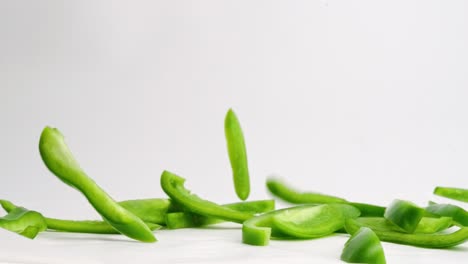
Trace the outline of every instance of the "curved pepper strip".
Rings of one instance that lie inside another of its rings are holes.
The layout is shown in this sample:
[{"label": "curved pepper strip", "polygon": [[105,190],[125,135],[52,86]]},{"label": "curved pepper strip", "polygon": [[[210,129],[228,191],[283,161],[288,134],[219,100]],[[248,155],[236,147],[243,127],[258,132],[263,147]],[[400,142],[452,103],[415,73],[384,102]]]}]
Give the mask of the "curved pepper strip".
[{"label": "curved pepper strip", "polygon": [[345,199],[338,197],[319,193],[311,192],[300,192],[289,186],[280,180],[275,178],[269,178],[266,183],[269,191],[274,195],[281,199],[294,204],[317,204],[336,203],[347,204],[353,206],[361,211],[361,216],[383,216],[386,208],[384,207],[370,204],[350,202]]},{"label": "curved pepper strip", "polygon": [[344,225],[345,217],[341,210],[337,207],[326,204],[321,205],[297,207],[277,213],[273,216],[272,225],[273,227],[281,232],[294,238],[314,238],[326,236],[331,234],[342,228]]},{"label": "curved pepper strip", "polygon": [[[285,237],[304,238],[309,238],[328,235],[343,227],[345,219],[358,217],[360,212],[351,206],[339,204],[328,204],[324,205],[304,205],[272,211],[252,218],[244,222],[242,230],[243,243],[253,245],[264,246],[269,244],[270,237],[285,238]],[[321,209],[325,209],[323,212]]]},{"label": "curved pepper strip", "polygon": [[[273,218],[275,214],[288,210],[289,208],[277,210],[270,212],[266,213],[252,218],[244,222],[242,228],[242,239],[243,243],[251,245],[264,246],[268,245],[271,236],[280,237],[286,237],[288,236],[276,230],[272,230],[273,222]],[[313,206],[312,204],[308,206]]]},{"label": "curved pepper strip", "polygon": [[154,224],[163,225],[165,224],[165,217],[167,213],[176,210],[173,205],[169,199],[157,198],[151,198],[147,199],[143,199],[127,200],[118,202],[119,206],[120,205],[141,219],[146,223],[150,223]]},{"label": "curved pepper strip", "polygon": [[440,196],[447,198],[464,202],[468,202],[468,189],[455,188],[451,187],[441,187],[439,186],[434,189],[434,194]]},{"label": "curved pepper strip", "polygon": [[40,154],[47,168],[63,182],[81,192],[87,199],[94,208],[103,218],[108,223],[121,233],[131,238],[144,242],[155,242],[156,240],[152,232],[144,222],[138,217],[118,204],[83,171],[66,144],[63,135],[55,128],[46,127],[41,134],[39,145]]},{"label": "curved pepper strip", "polygon": [[185,179],[178,176],[168,171],[164,171],[161,176],[161,187],[170,198],[191,212],[210,217],[217,218],[233,222],[242,223],[246,220],[251,218],[255,215],[251,213],[242,212],[227,208],[207,200],[202,199],[195,195],[190,193],[184,186]]},{"label": "curved pepper strip", "polygon": [[450,217],[456,222],[461,225],[466,226],[468,226],[468,212],[464,209],[458,206],[450,204],[432,204],[425,208],[425,210],[429,212],[439,216],[445,216]]},{"label": "curved pepper strip", "polygon": [[[66,220],[53,218],[43,217],[45,221],[47,228],[48,229],[61,232],[72,232],[83,233],[106,234],[118,234],[120,233],[116,230],[105,221],[91,220]],[[0,200],[0,204],[6,212],[10,212],[18,207],[9,201],[5,200]],[[156,230],[161,228],[161,225],[154,223],[148,222],[144,223],[152,230]]]},{"label": "curved pepper strip", "polygon": [[[446,234],[411,234],[392,231],[385,231],[373,230],[381,241],[385,241],[400,244],[412,245],[413,246],[429,248],[446,248],[455,246],[463,243],[468,240],[468,227],[463,227],[458,230],[452,233]],[[345,228],[348,233],[352,235],[358,231],[362,227],[368,227],[361,224],[354,219],[348,219],[345,223]]]},{"label": "curved pepper strip", "polygon": [[43,217],[40,213],[33,211],[28,210],[22,207],[16,207],[11,210],[8,214],[3,217],[0,217],[0,227],[10,231],[15,232],[19,234],[28,238],[32,239],[36,237],[38,233],[44,231],[47,227],[46,223]]},{"label": "curved pepper strip", "polygon": [[[451,217],[443,217],[437,218],[423,217],[420,221],[415,230],[414,233],[425,234],[433,234],[441,231],[451,227],[453,222]],[[405,232],[404,230],[390,222],[386,219],[381,217],[360,217],[355,220],[359,223],[359,225],[368,227],[374,230],[384,231]]]},{"label": "curved pepper strip", "polygon": [[377,235],[370,229],[365,227],[361,227],[356,233],[352,235],[346,243],[341,255],[341,260],[350,263],[361,263],[382,264],[386,263],[385,255],[380,241]]},{"label": "curved pepper strip", "polygon": [[318,193],[312,192],[300,192],[287,185],[279,179],[272,178],[268,178],[266,183],[269,191],[276,196],[288,202],[296,204],[301,204],[308,203],[312,204],[333,203],[347,203],[347,200],[337,197]]},{"label": "curved pepper strip", "polygon": [[[166,226],[171,229],[194,227],[210,225],[220,223],[225,221],[220,219],[197,214],[189,212],[176,212],[172,213],[168,213],[166,216]],[[275,200],[260,200],[258,201],[252,201],[236,203],[221,205],[224,207],[238,211],[250,213],[254,214],[267,212],[275,209]]]},{"label": "curved pepper strip", "polygon": [[250,191],[250,182],[245,142],[243,132],[241,128],[240,123],[236,115],[232,109],[229,109],[226,115],[224,125],[225,135],[227,146],[228,153],[231,165],[235,190],[237,195],[241,200],[245,200],[248,198]]}]

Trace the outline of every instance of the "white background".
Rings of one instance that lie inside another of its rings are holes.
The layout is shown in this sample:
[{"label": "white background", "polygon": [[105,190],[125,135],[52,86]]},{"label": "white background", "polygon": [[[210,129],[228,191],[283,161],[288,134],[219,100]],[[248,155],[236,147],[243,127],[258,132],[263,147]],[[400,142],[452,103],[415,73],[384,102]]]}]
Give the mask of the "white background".
[{"label": "white background", "polygon": [[[223,122],[226,109],[233,107],[242,123],[247,143],[251,175],[251,200],[269,197],[264,184],[267,175],[278,174],[300,189],[320,191],[357,201],[387,204],[394,198],[408,199],[423,205],[429,200],[444,201],[431,195],[435,185],[468,187],[468,4],[464,1],[324,1],[0,1],[0,196],[53,217],[84,219],[98,217],[83,197],[50,174],[42,163],[38,151],[38,139],[43,127],[49,125],[61,129],[83,169],[117,200],[165,196],[159,185],[159,177],[164,168],[187,178],[187,186],[200,196],[220,203],[236,201],[224,139]],[[81,255],[89,262],[130,261],[141,255],[141,261],[205,262],[209,259],[236,262],[251,257],[251,261],[285,262],[285,257],[295,256],[298,262],[337,262],[345,237],[313,241],[289,242],[274,241],[269,248],[253,248],[240,244],[240,229],[211,231],[197,230],[163,231],[156,233],[160,241],[152,246],[101,240],[97,237],[71,234],[42,234],[33,242],[0,231],[0,261],[64,262],[53,258]],[[451,251],[430,251],[384,243],[388,259],[397,263],[436,263],[466,259],[467,246]],[[183,247],[183,253],[166,250],[173,245]],[[55,249],[58,245],[64,248],[57,257]],[[184,258],[170,259],[177,254],[185,254]],[[26,248],[31,248],[30,254],[20,255]],[[83,251],[67,250],[81,246]],[[305,248],[301,254],[292,249]],[[201,251],[207,259],[197,258]],[[187,236],[194,238],[183,244]]]}]

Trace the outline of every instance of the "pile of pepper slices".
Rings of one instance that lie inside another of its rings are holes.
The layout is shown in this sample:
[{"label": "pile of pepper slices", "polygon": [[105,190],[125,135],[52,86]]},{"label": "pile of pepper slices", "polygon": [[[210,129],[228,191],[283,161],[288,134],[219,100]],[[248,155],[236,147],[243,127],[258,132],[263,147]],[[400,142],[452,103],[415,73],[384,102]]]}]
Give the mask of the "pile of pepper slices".
[{"label": "pile of pepper slices", "polygon": [[[275,200],[246,201],[250,192],[250,184],[246,148],[243,134],[238,118],[230,108],[226,115],[224,127],[236,194],[243,202],[220,205],[196,196],[184,187],[185,179],[168,171],[163,172],[160,179],[162,188],[169,198],[140,199],[116,202],[83,171],[66,144],[63,135],[55,128],[46,127],[41,134],[39,145],[40,154],[47,168],[63,182],[81,192],[104,220],[88,220],[78,221],[49,218],[36,211],[29,210],[6,200],[0,200],[0,204],[8,214],[0,218],[0,227],[32,239],[40,232],[48,230],[67,232],[106,234],[121,234],[143,242],[156,242],[153,231],[163,227],[172,229],[203,226],[228,221],[242,224],[242,240],[246,245],[267,246],[271,236],[280,239],[303,239],[324,237],[336,233],[347,233],[351,235],[342,252],[341,260],[352,263],[386,263],[384,252],[380,241],[389,242],[427,248],[445,248],[457,246],[468,240],[468,212],[459,206],[448,204],[438,204],[431,202],[425,209],[405,200],[395,200],[387,207],[363,203],[351,202],[343,198],[312,192],[299,192],[278,179],[272,178],[267,179],[267,187],[272,194],[281,199],[299,206],[275,210]],[[438,187],[433,191],[437,195],[468,203],[468,190],[448,187]]]}]

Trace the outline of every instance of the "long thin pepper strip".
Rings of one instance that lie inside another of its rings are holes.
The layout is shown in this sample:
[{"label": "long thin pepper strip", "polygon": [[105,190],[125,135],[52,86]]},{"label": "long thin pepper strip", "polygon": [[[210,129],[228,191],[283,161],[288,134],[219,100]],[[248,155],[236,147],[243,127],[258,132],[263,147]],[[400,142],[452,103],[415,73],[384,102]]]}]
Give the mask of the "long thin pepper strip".
[{"label": "long thin pepper strip", "polygon": [[226,115],[224,125],[225,134],[227,145],[228,152],[231,165],[235,190],[237,195],[241,200],[245,200],[248,198],[250,191],[250,182],[248,165],[246,147],[243,132],[241,128],[240,123],[236,115],[232,109],[229,109]]},{"label": "long thin pepper strip", "polygon": [[156,240],[152,232],[142,220],[120,205],[114,200],[88,176],[86,174],[75,159],[65,142],[63,135],[55,128],[46,127],[41,134],[39,145],[40,154],[47,168],[63,182],[81,192],[100,215],[112,226],[121,233],[131,238],[144,242],[155,242]]}]

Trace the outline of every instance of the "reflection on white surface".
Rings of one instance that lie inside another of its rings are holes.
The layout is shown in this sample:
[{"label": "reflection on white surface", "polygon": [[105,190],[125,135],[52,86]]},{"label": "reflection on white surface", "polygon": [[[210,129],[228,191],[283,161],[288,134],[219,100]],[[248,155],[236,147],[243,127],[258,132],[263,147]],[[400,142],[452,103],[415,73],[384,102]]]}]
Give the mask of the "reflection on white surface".
[{"label": "reflection on white surface", "polygon": [[[42,233],[34,240],[29,240],[7,231],[0,230],[0,263],[107,263],[256,263],[342,263],[339,259],[343,246],[348,237],[344,235],[338,235],[320,239],[290,241],[272,240],[269,246],[263,247],[245,245],[241,243],[241,230],[233,224],[223,224],[212,228],[196,229],[162,230],[155,232],[159,242],[148,244],[133,241],[119,235],[103,235],[81,234],[49,232]],[[432,263],[436,264],[445,263],[461,263],[460,260],[465,259],[468,252],[468,246],[460,246],[453,249],[443,250],[433,250],[392,244],[383,242],[383,245],[388,263]]]}]

